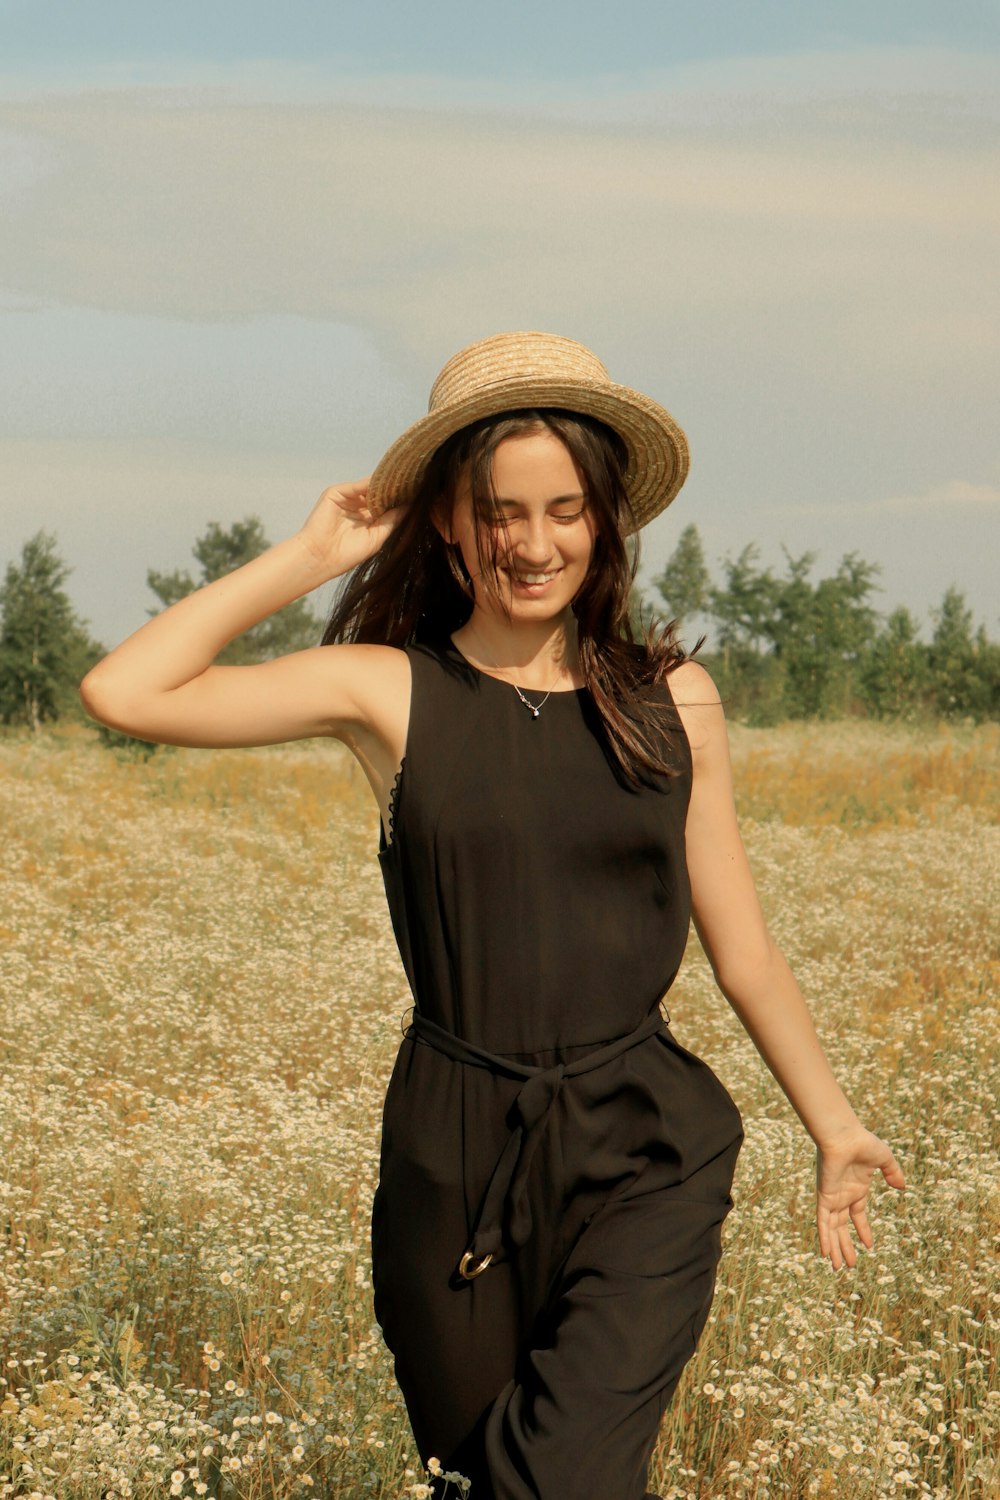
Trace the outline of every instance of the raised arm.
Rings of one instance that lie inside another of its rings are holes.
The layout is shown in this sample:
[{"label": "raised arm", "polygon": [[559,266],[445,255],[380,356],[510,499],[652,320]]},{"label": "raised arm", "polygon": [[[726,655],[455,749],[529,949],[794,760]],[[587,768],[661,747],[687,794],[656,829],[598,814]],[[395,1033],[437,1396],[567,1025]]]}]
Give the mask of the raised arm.
[{"label": "raised arm", "polygon": [[409,696],[409,667],[403,652],[377,645],[317,647],[258,665],[233,667],[212,664],[227,642],[285,605],[358,565],[376,551],[394,528],[398,511],[373,520],[365,505],[367,484],[365,480],[324,490],[302,530],[243,567],[188,596],[148,622],[100,662],[80,685],[83,702],[92,717],[140,738],[186,746],[265,745],[322,734],[344,738],[360,756],[378,797],[402,755]]},{"label": "raised arm", "polygon": [[784,958],[767,930],[736,820],[726,725],[718,693],[709,675],[696,663],[686,663],[672,674],[671,685],[692,748],[694,775],[686,838],[694,920],[718,984],[817,1146],[817,1226],[821,1250],[836,1268],[855,1265],[858,1256],[849,1230],[852,1222],[862,1244],[871,1249],[873,1238],[865,1209],[873,1173],[880,1170],[889,1186],[902,1190],[905,1179],[888,1146],[862,1126],[831,1071],[800,990]]}]

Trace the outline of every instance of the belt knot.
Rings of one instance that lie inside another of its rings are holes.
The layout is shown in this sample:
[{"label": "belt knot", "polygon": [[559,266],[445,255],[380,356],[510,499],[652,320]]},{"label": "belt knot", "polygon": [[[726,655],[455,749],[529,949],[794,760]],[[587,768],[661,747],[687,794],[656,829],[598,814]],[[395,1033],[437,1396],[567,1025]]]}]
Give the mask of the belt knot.
[{"label": "belt knot", "polygon": [[515,1250],[529,1241],[533,1228],[528,1189],[531,1166],[566,1081],[596,1070],[663,1029],[664,1021],[657,1007],[631,1032],[602,1045],[569,1064],[561,1063],[548,1067],[532,1066],[484,1050],[429,1021],[417,1010],[406,1033],[455,1061],[523,1081],[511,1108],[509,1132],[484,1195],[469,1244],[458,1268],[462,1277],[469,1281],[502,1258],[505,1242]]}]

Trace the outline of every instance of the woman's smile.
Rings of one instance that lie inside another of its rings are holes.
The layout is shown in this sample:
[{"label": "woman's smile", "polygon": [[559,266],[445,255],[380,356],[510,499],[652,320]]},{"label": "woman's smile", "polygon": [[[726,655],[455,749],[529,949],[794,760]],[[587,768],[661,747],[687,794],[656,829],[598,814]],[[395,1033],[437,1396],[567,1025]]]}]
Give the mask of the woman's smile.
[{"label": "woman's smile", "polygon": [[542,572],[529,572],[508,567],[503,570],[511,580],[512,589],[529,597],[538,597],[545,593],[548,588],[557,578],[561,570],[555,569]]}]

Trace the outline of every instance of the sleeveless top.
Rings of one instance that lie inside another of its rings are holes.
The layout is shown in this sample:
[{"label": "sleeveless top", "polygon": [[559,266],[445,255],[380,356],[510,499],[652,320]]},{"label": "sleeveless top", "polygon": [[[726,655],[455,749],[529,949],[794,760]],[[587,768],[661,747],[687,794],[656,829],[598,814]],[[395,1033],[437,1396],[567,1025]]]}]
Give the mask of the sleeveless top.
[{"label": "sleeveless top", "polygon": [[672,1222],[678,1193],[717,1204],[732,1174],[717,1168],[743,1134],[736,1104],[706,1064],[677,1043],[657,1008],[680,966],[689,926],[690,894],[685,855],[685,824],[691,786],[691,753],[667,685],[655,689],[675,728],[666,727],[675,775],[653,776],[631,788],[617,770],[599,717],[587,690],[552,693],[534,718],[511,685],[475,669],[450,642],[408,647],[413,685],[407,745],[380,857],[391,918],[415,1002],[387,1091],[372,1230],[377,1314],[390,1342],[403,1338],[413,1316],[412,1298],[400,1292],[401,1267],[412,1266],[420,1299],[434,1299],[502,1264],[517,1283],[524,1309],[538,1306],[529,1289],[545,1285],[596,1214],[640,1196]]},{"label": "sleeveless top", "polygon": [[670,761],[677,774],[647,778],[635,789],[618,772],[599,716],[586,688],[552,693],[534,718],[509,684],[476,669],[448,642],[407,647],[412,673],[412,695],[405,757],[392,795],[389,840],[382,833],[379,856],[393,928],[418,1012],[434,1024],[491,1052],[526,1057],[562,1049],[594,1046],[633,1031],[667,991],[680,965],[689,929],[690,899],[683,835],[692,779],[689,746],[666,684],[655,690],[671,710]]}]

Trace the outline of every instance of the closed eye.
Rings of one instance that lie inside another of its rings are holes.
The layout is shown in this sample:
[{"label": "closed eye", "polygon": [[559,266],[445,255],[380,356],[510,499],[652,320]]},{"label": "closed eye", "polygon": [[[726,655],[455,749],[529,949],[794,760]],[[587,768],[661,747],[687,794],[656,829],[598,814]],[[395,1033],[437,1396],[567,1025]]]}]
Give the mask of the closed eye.
[{"label": "closed eye", "polygon": [[[552,511],[548,513],[549,518],[560,524],[571,524],[580,520],[587,511],[587,504],[577,506],[571,511]],[[515,513],[502,509],[495,524],[501,524],[508,527],[516,523],[521,517]]]}]

